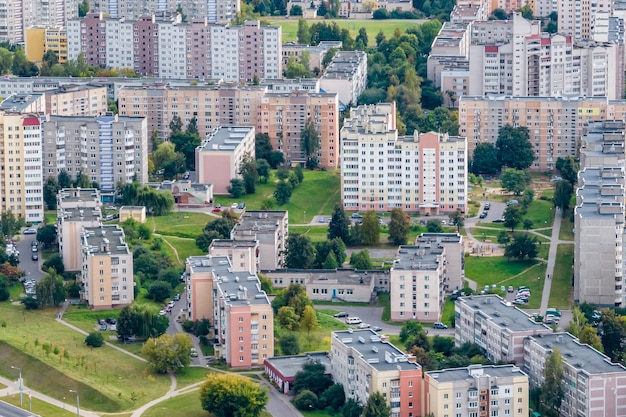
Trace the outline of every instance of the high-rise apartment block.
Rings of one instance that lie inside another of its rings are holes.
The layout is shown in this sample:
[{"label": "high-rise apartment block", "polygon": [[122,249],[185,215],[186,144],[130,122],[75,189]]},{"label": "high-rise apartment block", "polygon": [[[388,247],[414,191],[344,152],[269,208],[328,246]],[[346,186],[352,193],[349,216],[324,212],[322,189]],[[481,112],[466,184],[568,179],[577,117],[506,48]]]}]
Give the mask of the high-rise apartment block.
[{"label": "high-rise apartment block", "polygon": [[25,34],[25,53],[28,60],[35,62],[41,62],[46,52],[51,51],[56,53],[60,64],[64,64],[67,60],[67,35],[66,28],[62,26],[33,26],[26,29]]},{"label": "high-rise apartment block", "polygon": [[247,210],[240,217],[231,232],[231,239],[237,242],[253,240],[258,242],[258,248],[257,253],[259,270],[274,270],[284,268],[285,264],[286,244],[288,237],[288,212],[279,210],[275,211],[257,211]]},{"label": "high-rise apartment block", "polygon": [[77,0],[10,0],[0,3],[0,41],[7,41],[12,44],[16,44],[23,43],[25,39],[25,32],[27,28],[37,25],[44,26],[65,26],[68,20],[78,16],[78,4],[81,2]]},{"label": "high-rise apartment block", "polygon": [[464,212],[467,208],[467,143],[465,138],[431,132],[419,134],[416,130],[412,136],[397,137],[395,104],[380,103],[375,105],[366,105],[351,109],[351,118],[346,120],[341,131],[342,179],[342,200],[345,209],[350,211],[369,210],[386,211],[396,208],[427,215],[453,212],[458,209]]},{"label": "high-rise apartment block", "polygon": [[206,318],[210,320],[214,327],[214,337],[219,341],[214,345],[216,357],[224,359],[231,368],[248,368],[262,365],[264,360],[273,357],[274,351],[273,313],[270,302],[254,272],[246,271],[233,271],[228,257],[215,257],[208,255],[189,257],[186,263],[187,277],[187,303],[191,320]]},{"label": "high-rise apartment block", "polygon": [[325,70],[320,80],[320,87],[326,91],[338,92],[339,97],[339,101],[345,105],[356,105],[361,94],[367,88],[367,54],[362,51],[341,51],[336,53],[331,62]]},{"label": "high-rise apartment block", "polygon": [[50,176],[56,177],[60,171],[65,171],[71,176],[77,176],[81,172],[87,175],[91,181],[97,182],[103,191],[113,191],[119,182],[128,183],[136,179],[142,184],[148,181],[148,134],[146,118],[115,116],[89,117],[51,116],[43,124],[43,133],[39,148],[43,142],[43,170],[44,180]]},{"label": "high-rise apartment block", "polygon": [[456,368],[427,372],[425,376],[425,393],[426,405],[428,412],[437,417],[451,415],[471,417],[488,416],[501,416],[524,417],[529,415],[529,389],[528,376],[517,367],[513,365],[471,365],[466,368]]},{"label": "high-rise apartment block", "polygon": [[90,308],[98,310],[114,308],[132,304],[134,299],[133,256],[126,243],[123,229],[116,225],[100,225],[96,227],[83,227],[81,236],[82,265],[80,278],[81,294],[81,299],[87,302]]},{"label": "high-rise apartment block", "polygon": [[46,113],[50,115],[67,116],[103,116],[108,112],[107,93],[107,87],[99,85],[88,84],[86,85],[65,85],[53,90],[45,91]]},{"label": "high-rise apartment block", "polygon": [[599,15],[612,13],[612,1],[608,0],[557,0],[557,6],[559,33],[571,36],[577,39],[592,39],[592,35],[594,27],[594,18]]},{"label": "high-rise apartment block", "polygon": [[549,356],[558,350],[562,359],[563,378],[560,383],[564,394],[559,411],[559,415],[565,417],[589,417],[622,416],[626,415],[626,369],[620,363],[611,363],[610,358],[588,345],[581,343],[569,333],[555,333],[528,337],[524,341],[524,363],[523,370],[528,376],[532,387],[540,386],[545,380],[544,371]]},{"label": "high-rise apartment block", "polygon": [[247,21],[241,26],[231,26],[227,24],[208,24],[206,20],[183,23],[178,15],[142,16],[133,21],[122,18],[106,18],[101,14],[89,14],[84,18],[70,20],[67,25],[68,57],[75,60],[81,52],[89,65],[116,68],[131,68],[141,75],[157,77],[210,79],[251,82],[255,79],[273,79],[282,77],[282,53],[281,26],[262,26],[259,21]]},{"label": "high-rise apartment block", "polygon": [[101,0],[90,7],[90,11],[94,13],[101,13],[112,18],[126,18],[132,20],[139,19],[141,16],[162,13],[176,13],[179,9],[189,20],[196,19],[206,19],[209,23],[228,22],[232,20],[240,10],[240,0],[148,0],[139,2],[131,0]]},{"label": "high-rise apartment block", "polygon": [[398,417],[420,416],[424,414],[424,405],[422,401],[422,391],[424,382],[421,367],[414,356],[406,354],[389,342],[389,337],[379,335],[370,329],[362,330],[350,330],[332,332],[331,340],[331,373],[334,381],[343,385],[346,398],[355,400],[365,404],[372,393],[379,392],[387,399],[390,410],[391,416]]}]

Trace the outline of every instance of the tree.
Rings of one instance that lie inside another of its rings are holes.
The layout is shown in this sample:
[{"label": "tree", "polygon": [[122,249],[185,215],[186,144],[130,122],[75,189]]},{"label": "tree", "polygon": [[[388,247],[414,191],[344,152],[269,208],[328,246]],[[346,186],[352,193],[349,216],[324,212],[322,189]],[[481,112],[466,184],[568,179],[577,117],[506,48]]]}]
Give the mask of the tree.
[{"label": "tree", "polygon": [[298,234],[290,234],[287,240],[287,250],[285,263],[288,268],[301,269],[307,269],[311,267],[315,259],[315,255],[313,246],[309,237]]},{"label": "tree", "polygon": [[134,335],[135,331],[136,323],[131,310],[131,306],[125,306],[120,312],[117,322],[117,332],[120,336],[124,337],[128,337]]},{"label": "tree", "polygon": [[38,228],[36,238],[37,241],[42,243],[47,246],[52,244],[56,241],[57,233],[55,225],[51,224]]},{"label": "tree", "polygon": [[84,172],[80,171],[76,176],[75,180],[73,184],[74,187],[85,188],[89,188],[92,186],[92,182],[89,178]]},{"label": "tree", "polygon": [[245,377],[233,374],[210,373],[200,389],[200,398],[203,410],[213,414],[217,417],[258,417],[266,406],[268,399],[266,392],[260,385]]},{"label": "tree", "polygon": [[317,318],[317,315],[312,305],[307,305],[304,310],[301,320],[300,325],[301,328],[309,333],[320,328],[319,322]]},{"label": "tree", "polygon": [[561,385],[563,378],[563,370],[562,357],[559,349],[554,347],[551,354],[546,359],[544,370],[544,383],[541,385],[540,390],[539,401],[541,406],[540,409],[544,412],[550,412],[557,416],[564,396],[564,393]]},{"label": "tree", "polygon": [[234,178],[230,180],[230,184],[227,188],[227,190],[233,198],[237,199],[243,195],[245,191],[245,186],[244,181],[238,178]]},{"label": "tree", "polygon": [[318,408],[322,409],[329,408],[336,412],[344,405],[345,401],[345,394],[344,389],[342,384],[335,383],[325,390],[319,397]]},{"label": "tree", "polygon": [[370,395],[364,407],[362,417],[390,417],[390,409],[388,405],[386,400],[381,393],[377,391]]},{"label": "tree", "polygon": [[259,179],[259,175],[258,170],[257,163],[250,154],[245,154],[243,157],[239,172],[243,179],[244,187],[246,194],[254,194],[256,190],[256,185]]},{"label": "tree", "polygon": [[487,142],[478,143],[474,149],[471,165],[471,171],[475,174],[482,174],[491,175],[495,174],[499,171],[500,167],[495,146],[491,143]]},{"label": "tree", "polygon": [[585,326],[589,323],[586,317],[584,312],[576,305],[572,310],[572,317],[570,321],[569,325],[566,331],[570,333],[575,337],[580,338],[581,333]]},{"label": "tree", "polygon": [[56,306],[65,301],[66,297],[62,277],[53,270],[49,270],[48,274],[45,274],[42,280],[35,285],[35,289],[36,297],[39,308],[45,308],[49,306]]},{"label": "tree", "polygon": [[43,196],[44,202],[48,210],[56,210],[57,206],[57,195],[60,188],[57,179],[51,176],[47,178],[45,183],[43,187]]},{"label": "tree", "polygon": [[523,227],[525,230],[529,230],[533,228],[533,221],[529,219],[524,219],[523,223]]},{"label": "tree", "polygon": [[175,371],[183,367],[189,366],[191,349],[193,346],[191,339],[187,334],[179,333],[173,336],[164,334],[156,338],[149,338],[144,345],[141,352],[143,357],[147,359],[153,369],[158,373],[165,373],[169,371]]},{"label": "tree", "polygon": [[88,13],[90,8],[88,0],[83,0],[78,6],[78,16],[81,17],[85,17],[87,13]]},{"label": "tree", "polygon": [[13,53],[7,49],[5,48],[1,48],[0,46],[0,75],[4,75],[8,74],[11,70],[13,61]]},{"label": "tree", "polygon": [[514,193],[515,195],[519,195],[523,192],[530,182],[530,178],[529,174],[525,171],[515,169],[511,168],[505,168],[502,172],[500,179],[502,187],[508,191]]},{"label": "tree", "polygon": [[182,132],[183,124],[183,123],[181,119],[178,115],[174,115],[172,119],[169,124],[170,130],[172,135],[173,135],[177,133]]},{"label": "tree", "polygon": [[351,398],[346,401],[344,405],[341,409],[341,417],[361,417],[362,412],[363,408],[359,403],[359,402]]},{"label": "tree", "polygon": [[559,157],[556,162],[556,169],[560,172],[562,179],[570,183],[573,188],[577,182],[578,172],[580,168],[579,164],[579,160],[572,156],[570,156],[563,158]]},{"label": "tree", "polygon": [[328,228],[328,234],[327,236],[329,240],[336,238],[341,239],[344,243],[348,241],[349,235],[349,228],[350,222],[344,210],[344,208],[341,202],[337,202],[334,207],[333,212]]},{"label": "tree", "polygon": [[301,78],[305,78],[310,76],[310,72],[308,68],[301,62],[296,61],[295,57],[291,57],[288,61],[284,74],[285,78],[290,79]]},{"label": "tree", "polygon": [[511,229],[511,232],[513,232],[518,223],[521,221],[522,215],[521,210],[518,204],[512,204],[505,208],[503,216],[504,220],[504,226]]},{"label": "tree", "polygon": [[288,182],[282,180],[278,182],[278,183],[273,195],[279,205],[283,205],[289,202],[292,193],[292,189]]},{"label": "tree", "polygon": [[363,27],[364,28],[360,28],[358,34],[355,39],[355,41],[358,45],[359,43],[363,46],[359,49],[363,50],[367,47],[368,43],[368,37],[366,29]]},{"label": "tree", "polygon": [[53,256],[43,263],[42,268],[44,270],[52,270],[56,272],[57,274],[61,274],[65,271],[63,261],[60,255],[55,255]]},{"label": "tree", "polygon": [[185,157],[181,152],[176,152],[174,144],[170,142],[165,142],[158,145],[151,155],[151,159],[153,162],[156,170],[164,170],[163,175],[165,179],[173,179],[176,175],[185,171],[186,165]]},{"label": "tree", "polygon": [[380,223],[375,211],[371,210],[365,213],[362,220],[361,231],[361,237],[362,243],[366,245],[370,245],[377,244],[380,238]]},{"label": "tree", "polygon": [[71,187],[71,178],[68,173],[64,170],[61,170],[58,175],[57,180],[58,178],[58,184],[60,189],[67,188]]},{"label": "tree", "polygon": [[[297,37],[298,43],[305,45],[310,45],[311,39],[311,35],[308,24],[306,19],[300,18],[298,20],[298,24]],[[302,15],[302,9],[300,9],[300,15]],[[292,9],[293,11],[293,6]]]},{"label": "tree", "polygon": [[396,245],[402,245],[406,244],[410,231],[411,226],[411,222],[401,208],[395,208],[391,210],[391,215],[390,222],[388,227],[389,239],[391,241]]},{"label": "tree", "polygon": [[9,281],[7,277],[0,275],[0,301],[5,301],[9,299],[10,297],[9,285]]},{"label": "tree", "polygon": [[619,358],[622,353],[623,338],[625,333],[622,325],[619,321],[614,311],[615,310],[603,310],[602,317],[602,325],[603,333],[601,339],[605,354],[611,358],[614,361]]},{"label": "tree", "polygon": [[13,56],[12,71],[13,75],[20,77],[32,77],[38,75],[39,69],[36,64],[28,60],[25,54],[23,46],[19,46],[14,49]]},{"label": "tree", "polygon": [[310,390],[304,390],[298,394],[293,401],[295,407],[301,410],[305,410],[309,411],[318,407],[318,396]]},{"label": "tree", "polygon": [[210,231],[208,232],[204,232],[199,235],[196,239],[196,246],[202,250],[203,252],[207,252],[209,247],[213,241],[213,240],[222,238],[221,237],[218,232],[214,231]]},{"label": "tree", "polygon": [[417,334],[423,331],[423,327],[421,323],[415,320],[407,320],[402,326],[399,336],[400,340],[405,345],[409,340],[414,339]]},{"label": "tree", "polygon": [[0,217],[0,227],[4,236],[10,237],[15,235],[19,229],[20,223],[16,217],[13,214],[11,210],[2,213]]},{"label": "tree", "polygon": [[597,333],[596,329],[589,325],[586,325],[582,330],[580,334],[579,339],[580,343],[587,344],[599,351],[603,353],[603,346],[600,338]]},{"label": "tree", "polygon": [[296,395],[305,390],[309,390],[319,396],[323,392],[333,385],[333,381],[327,374],[330,370],[327,371],[324,365],[320,362],[311,360],[303,365],[301,370],[296,373],[293,386]]},{"label": "tree", "polygon": [[562,180],[555,183],[555,190],[553,198],[553,202],[554,206],[559,208],[564,211],[568,209],[573,193],[573,187],[568,181]]},{"label": "tree", "polygon": [[464,226],[464,218],[463,214],[460,209],[457,209],[457,210],[449,215],[450,225],[452,225],[456,227],[458,232],[460,233],[460,229]]},{"label": "tree", "polygon": [[532,202],[533,202],[535,194],[533,189],[530,187],[526,187],[522,195],[522,199],[521,202],[524,209],[525,210],[529,207]]},{"label": "tree", "polygon": [[429,233],[442,233],[443,229],[440,221],[435,219],[432,219],[427,222],[426,226]]},{"label": "tree", "polygon": [[279,344],[283,355],[296,355],[300,353],[300,347],[298,337],[295,333],[288,333],[283,335],[280,339]]},{"label": "tree", "polygon": [[538,253],[538,242],[535,236],[531,237],[527,234],[515,234],[512,241],[506,245],[504,255],[508,258],[514,258],[523,261],[527,259],[532,259],[536,257]]},{"label": "tree", "polygon": [[372,269],[372,262],[369,253],[368,249],[364,249],[358,252],[353,252],[350,258],[350,265],[356,269],[361,270],[368,270]]},{"label": "tree", "polygon": [[101,347],[104,343],[104,339],[101,332],[91,332],[86,338],[84,342],[87,346],[94,347]]},{"label": "tree", "polygon": [[193,133],[193,129],[197,131],[197,124],[190,121],[188,130],[185,132],[180,131],[172,133],[170,137],[170,141],[175,146],[174,150],[183,154],[185,159],[186,168],[190,170],[195,170],[195,149],[202,143],[197,133]]},{"label": "tree", "polygon": [[496,145],[497,156],[500,166],[505,166],[519,170],[525,170],[531,166],[535,158],[532,146],[529,139],[529,130],[525,127],[514,127],[508,124],[500,128]]},{"label": "tree", "polygon": [[489,20],[507,20],[508,16],[506,12],[502,9],[501,8],[498,8],[494,9],[490,17],[489,16]]},{"label": "tree", "polygon": [[333,252],[329,251],[322,265],[322,269],[335,269],[339,266],[336,258]]},{"label": "tree", "polygon": [[147,298],[152,299],[157,302],[162,302],[170,296],[172,290],[172,286],[168,282],[160,281],[154,281],[150,286],[148,290]]},{"label": "tree", "polygon": [[226,239],[230,238],[231,231],[234,226],[235,222],[231,219],[224,217],[220,218],[212,221],[206,224],[204,228],[204,232],[216,231],[220,239]]},{"label": "tree", "polygon": [[308,168],[312,169],[317,167],[318,163],[317,154],[320,148],[319,135],[316,129],[313,119],[309,117],[306,122],[300,136],[301,142],[301,148],[307,161],[306,163]]},{"label": "tree", "polygon": [[284,306],[279,308],[278,313],[276,316],[276,321],[285,329],[289,331],[296,331],[299,329],[299,325],[300,317],[296,313],[294,308],[290,306]]}]

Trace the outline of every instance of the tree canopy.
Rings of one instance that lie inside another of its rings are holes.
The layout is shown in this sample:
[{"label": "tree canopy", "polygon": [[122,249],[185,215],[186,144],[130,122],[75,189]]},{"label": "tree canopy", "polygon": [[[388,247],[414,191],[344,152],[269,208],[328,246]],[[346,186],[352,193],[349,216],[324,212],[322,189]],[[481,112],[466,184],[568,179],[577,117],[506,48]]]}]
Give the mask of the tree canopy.
[{"label": "tree canopy", "polygon": [[216,373],[209,373],[206,380],[202,385],[200,389],[200,399],[203,409],[208,412],[213,414],[217,417],[258,417],[267,404],[268,398],[266,391],[260,387],[260,385],[245,377],[234,374],[225,374],[214,372]]},{"label": "tree canopy", "polygon": [[529,136],[529,130],[525,127],[514,127],[508,124],[500,128],[496,145],[497,157],[500,165],[519,170],[524,170],[530,167],[534,161],[535,157]]}]

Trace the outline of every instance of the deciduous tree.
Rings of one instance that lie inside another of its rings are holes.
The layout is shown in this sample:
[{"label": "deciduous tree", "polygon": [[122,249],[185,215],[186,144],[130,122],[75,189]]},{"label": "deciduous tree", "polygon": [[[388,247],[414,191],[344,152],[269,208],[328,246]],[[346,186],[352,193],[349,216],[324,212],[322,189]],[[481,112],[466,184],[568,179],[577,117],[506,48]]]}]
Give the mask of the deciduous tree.
[{"label": "deciduous tree", "polygon": [[327,236],[329,240],[336,238],[341,239],[344,243],[348,241],[349,237],[349,230],[350,222],[346,214],[343,206],[341,202],[337,202],[334,207],[333,212],[331,219],[329,223],[328,234]]},{"label": "deciduous tree", "polygon": [[300,323],[300,317],[296,313],[294,308],[290,306],[284,306],[278,309],[278,313],[276,317],[277,322],[285,329],[291,331],[298,331]]},{"label": "deciduous tree", "polygon": [[388,405],[386,400],[381,393],[377,391],[370,395],[364,407],[362,417],[389,417],[391,411]]},{"label": "deciduous tree", "polygon": [[557,415],[564,397],[564,393],[561,386],[563,378],[563,368],[561,352],[558,348],[554,347],[551,354],[547,357],[544,369],[544,382],[541,386],[539,400],[542,408],[544,412],[549,412],[552,414]]},{"label": "deciduous tree", "polygon": [[156,372],[163,373],[170,371],[174,371],[189,366],[191,349],[193,345],[190,337],[182,332],[172,336],[164,334],[156,338],[149,338],[144,345],[142,349],[142,354],[148,361]]},{"label": "deciduous tree", "polygon": [[559,208],[564,211],[568,209],[573,193],[573,188],[570,182],[563,180],[555,182],[555,190],[553,200],[554,206]]},{"label": "deciduous tree", "polygon": [[378,244],[380,237],[380,223],[375,211],[371,210],[365,213],[363,217],[361,228],[361,240],[364,245],[369,245]]},{"label": "deciduous tree", "polygon": [[525,170],[531,166],[535,158],[532,146],[529,139],[529,133],[527,127],[514,127],[508,124],[500,128],[496,145],[497,156],[500,166],[505,166],[519,170]]},{"label": "deciduous tree", "polygon": [[37,302],[40,308],[45,308],[49,306],[55,306],[60,304],[65,301],[66,297],[62,277],[52,270],[48,270],[49,272],[45,274],[42,280],[35,285],[35,289]]},{"label": "deciduous tree", "polygon": [[538,253],[538,242],[535,236],[531,237],[527,234],[515,234],[512,241],[506,245],[504,255],[508,258],[514,258],[522,261],[528,259],[532,259],[536,257]]},{"label": "deciduous tree", "polygon": [[460,233],[460,229],[464,226],[464,218],[463,214],[460,209],[457,209],[457,210],[449,215],[450,225],[454,226],[458,229],[456,231]]},{"label": "deciduous tree", "polygon": [[290,234],[287,241],[286,257],[285,261],[287,268],[302,269],[306,269],[311,268],[315,259],[315,254],[313,246],[310,240],[307,236],[298,234]]},{"label": "deciduous tree", "polygon": [[510,228],[512,233],[515,228],[522,218],[521,210],[518,204],[510,204],[505,210],[503,215],[505,227]]},{"label": "deciduous tree", "polygon": [[319,135],[316,129],[313,119],[309,117],[306,122],[300,136],[301,142],[301,148],[307,161],[307,167],[312,169],[317,167],[318,163],[317,154],[320,148]]},{"label": "deciduous tree", "polygon": [[333,383],[332,379],[326,375],[330,370],[327,371],[324,365],[318,361],[313,361],[311,360],[302,366],[302,369],[296,373],[293,388],[296,393],[299,393],[305,390],[309,390],[319,396],[323,392],[330,387]]},{"label": "deciduous tree", "polygon": [[559,157],[556,162],[556,168],[560,173],[562,178],[566,181],[571,184],[572,188],[576,185],[577,182],[578,172],[580,168],[579,166],[579,162],[576,158],[572,156],[566,157]]},{"label": "deciduous tree", "polygon": [[521,195],[530,182],[530,177],[528,173],[524,171],[511,168],[506,168],[508,169],[504,169],[500,177],[501,184],[504,189],[517,195]]},{"label": "deciduous tree", "polygon": [[368,270],[372,269],[372,262],[369,253],[368,249],[364,249],[357,252],[353,252],[350,258],[350,265],[356,269],[361,270]]},{"label": "deciduous tree", "polygon": [[55,242],[57,235],[56,227],[53,225],[45,225],[45,226],[38,228],[36,237],[37,241],[42,243],[47,246]]},{"label": "deciduous tree", "polygon": [[309,333],[320,328],[319,322],[317,318],[317,315],[312,305],[307,305],[304,310],[300,323],[301,328]]},{"label": "deciduous tree", "polygon": [[233,374],[209,373],[205,382],[200,389],[200,398],[203,410],[213,414],[217,417],[258,417],[266,406],[268,399],[266,392],[259,385],[248,378]]},{"label": "deciduous tree", "polygon": [[47,178],[43,188],[43,196],[44,202],[46,206],[49,210],[56,210],[57,204],[57,198],[58,192],[60,188],[58,182],[56,178],[52,176]]},{"label": "deciduous tree", "polygon": [[97,332],[91,332],[86,338],[84,342],[87,346],[94,347],[101,347],[104,343],[104,339],[101,332],[95,331]]},{"label": "deciduous tree", "polygon": [[279,344],[283,355],[296,355],[300,353],[300,347],[298,338],[297,334],[291,333],[285,333],[280,338]]},{"label": "deciduous tree", "polygon": [[619,359],[622,354],[623,341],[625,333],[624,328],[613,310],[606,309],[608,310],[603,310],[602,317],[602,325],[603,333],[601,339],[605,354],[613,360]]},{"label": "deciduous tree", "polygon": [[406,244],[409,234],[410,234],[411,222],[401,208],[395,208],[391,210],[391,215],[390,222],[388,227],[389,239],[391,241],[396,245],[402,245]]}]

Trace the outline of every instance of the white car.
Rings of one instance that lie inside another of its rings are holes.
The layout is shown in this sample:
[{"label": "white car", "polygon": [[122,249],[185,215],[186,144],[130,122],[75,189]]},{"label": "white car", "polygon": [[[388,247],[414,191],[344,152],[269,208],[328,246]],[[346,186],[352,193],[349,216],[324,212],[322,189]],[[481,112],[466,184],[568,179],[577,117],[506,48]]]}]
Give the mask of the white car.
[{"label": "white car", "polygon": [[231,205],[231,209],[235,210],[236,208],[237,210],[238,204],[236,203],[232,203]]},{"label": "white car", "polygon": [[37,230],[33,228],[28,228],[23,231],[23,234],[36,234],[37,232]]},{"label": "white car", "polygon": [[357,328],[361,329],[365,329],[370,328],[370,325],[366,323],[362,323],[358,324]]},{"label": "white car", "polygon": [[159,316],[164,316],[168,313],[164,310],[160,310],[159,312]]}]

